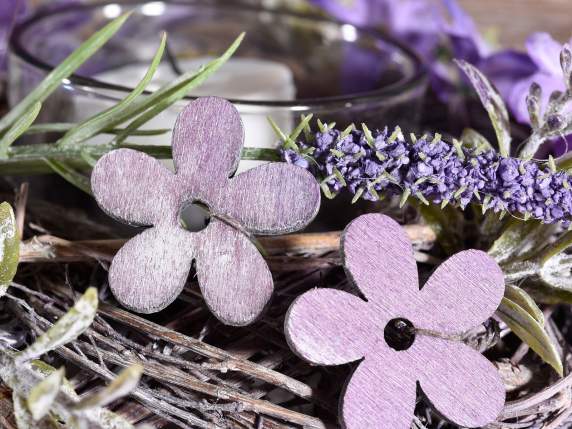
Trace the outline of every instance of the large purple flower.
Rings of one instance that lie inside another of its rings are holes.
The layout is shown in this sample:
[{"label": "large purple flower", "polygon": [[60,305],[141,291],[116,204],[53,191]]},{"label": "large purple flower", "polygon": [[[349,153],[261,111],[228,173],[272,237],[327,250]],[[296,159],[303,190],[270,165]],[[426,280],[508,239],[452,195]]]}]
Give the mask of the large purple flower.
[{"label": "large purple flower", "polygon": [[[172,172],[157,160],[143,153],[128,149],[115,150],[101,158],[94,169],[91,181],[94,194],[103,210],[126,223],[151,227],[127,242],[114,258],[109,274],[110,287],[120,303],[138,312],[148,313],[161,310],[173,301],[183,289],[193,261],[195,261],[198,280],[205,301],[217,318],[229,325],[246,325],[258,317],[270,298],[273,288],[272,276],[262,256],[250,239],[251,234],[282,234],[301,229],[309,223],[317,213],[320,200],[319,187],[312,175],[301,168],[283,163],[269,163],[232,177],[240,159],[244,135],[241,119],[233,105],[220,98],[208,97],[195,100],[179,115],[174,132],[172,147],[176,173]],[[191,232],[183,227],[179,218],[182,210],[190,203],[199,203],[207,207],[210,213],[210,223],[199,232]]]},{"label": "large purple flower", "polygon": [[439,413],[462,427],[482,427],[496,419],[505,403],[505,388],[495,367],[477,352],[459,340],[460,334],[487,320],[498,307],[504,292],[503,273],[493,259],[483,252],[475,250],[461,251],[439,266],[423,288],[419,289],[417,270],[410,241],[401,227],[389,217],[377,214],[360,216],[349,225],[343,235],[342,254],[346,271],[364,297],[333,289],[315,289],[297,298],[289,309],[285,323],[286,336],[292,349],[304,359],[319,365],[338,365],[360,360],[359,365],[349,380],[341,401],[341,418],[345,429],[381,428],[410,429],[416,401],[417,383]]}]

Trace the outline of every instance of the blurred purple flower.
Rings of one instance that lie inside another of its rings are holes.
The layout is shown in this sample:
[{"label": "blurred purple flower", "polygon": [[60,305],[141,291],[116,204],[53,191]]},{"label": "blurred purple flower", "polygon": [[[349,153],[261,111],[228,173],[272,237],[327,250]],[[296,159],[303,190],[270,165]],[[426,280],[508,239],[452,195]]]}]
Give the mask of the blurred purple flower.
[{"label": "blurred purple flower", "polygon": [[19,17],[23,16],[27,10],[27,4],[26,0],[2,0],[0,3],[0,78],[6,69],[7,49],[9,36],[15,23]]}]

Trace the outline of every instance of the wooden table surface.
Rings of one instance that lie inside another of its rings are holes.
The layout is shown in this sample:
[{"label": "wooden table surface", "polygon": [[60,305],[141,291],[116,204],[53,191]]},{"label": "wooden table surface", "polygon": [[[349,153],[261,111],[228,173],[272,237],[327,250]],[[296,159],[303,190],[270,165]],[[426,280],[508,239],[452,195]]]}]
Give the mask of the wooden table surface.
[{"label": "wooden table surface", "polygon": [[557,39],[561,41],[568,41],[572,36],[572,0],[459,0],[463,7],[474,17],[482,31],[486,32],[490,29],[494,31],[503,46],[522,47],[528,34],[537,31],[545,31],[550,33]]}]

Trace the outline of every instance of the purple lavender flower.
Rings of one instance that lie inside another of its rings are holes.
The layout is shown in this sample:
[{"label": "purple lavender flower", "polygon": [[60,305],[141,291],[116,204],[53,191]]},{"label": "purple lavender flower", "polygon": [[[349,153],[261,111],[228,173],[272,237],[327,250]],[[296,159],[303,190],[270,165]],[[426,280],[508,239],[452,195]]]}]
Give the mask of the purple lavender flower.
[{"label": "purple lavender flower", "polygon": [[2,0],[0,3],[0,78],[6,69],[6,58],[8,39],[11,31],[16,21],[19,17],[23,16],[27,8],[26,0]]},{"label": "purple lavender flower", "polygon": [[354,195],[354,199],[378,200],[383,195],[401,195],[403,204],[410,195],[416,197],[424,203],[455,204],[464,209],[470,203],[479,203],[485,211],[491,209],[495,212],[507,212],[517,216],[537,219],[545,223],[561,222],[565,226],[569,226],[572,220],[572,178],[565,172],[552,170],[549,166],[514,158],[507,158],[490,149],[464,147],[458,142],[451,144],[445,142],[438,136],[417,138],[407,141],[398,127],[390,135],[387,128],[370,133],[367,129],[342,132],[322,126],[321,131],[311,134],[309,139],[303,138],[296,142],[296,148],[289,146],[281,150],[284,160],[306,168],[320,180],[324,193],[331,197],[346,188]]}]

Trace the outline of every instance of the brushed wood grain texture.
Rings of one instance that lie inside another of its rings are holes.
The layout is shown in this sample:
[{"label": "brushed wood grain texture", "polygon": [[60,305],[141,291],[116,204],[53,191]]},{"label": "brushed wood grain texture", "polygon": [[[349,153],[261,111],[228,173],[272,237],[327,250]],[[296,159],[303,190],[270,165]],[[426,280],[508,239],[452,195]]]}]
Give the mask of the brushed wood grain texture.
[{"label": "brushed wood grain texture", "polygon": [[[105,212],[123,222],[135,225],[153,226],[126,243],[115,256],[109,272],[110,287],[118,301],[129,309],[144,313],[156,312],[170,304],[184,288],[192,262],[196,261],[199,283],[207,305],[222,322],[231,325],[248,325],[260,315],[272,294],[273,282],[268,266],[250,239],[252,233],[267,235],[288,233],[304,228],[316,216],[320,202],[319,186],[313,176],[305,170],[285,163],[266,164],[233,177],[239,161],[244,138],[243,126],[239,114],[232,104],[222,98],[206,97],[192,102],[180,114],[175,125],[173,144],[174,173],[146,154],[128,149],[115,150],[101,158],[95,166],[91,179],[93,192],[98,203]],[[208,207],[212,219],[206,228],[197,232],[191,232],[182,227],[179,217],[182,208],[190,202],[200,202]]]},{"label": "brushed wood grain texture", "polygon": [[[504,406],[505,388],[495,366],[477,352],[460,342],[459,335],[489,318],[499,305],[505,290],[502,272],[494,260],[484,252],[473,250],[460,252],[438,267],[424,287],[420,289],[411,244],[404,230],[391,218],[378,214],[368,214],[355,219],[344,231],[342,249],[345,269],[364,298],[343,291],[328,289],[314,289],[297,298],[289,309],[285,322],[285,332],[291,348],[302,358],[319,365],[337,365],[363,359],[348,382],[340,404],[340,420],[346,429],[379,428],[408,429],[412,421],[415,404],[417,382],[437,412],[463,427],[481,427],[495,420]],[[391,346],[384,335],[387,324],[395,318],[407,319],[414,326],[415,336],[410,347],[400,351]]]}]

